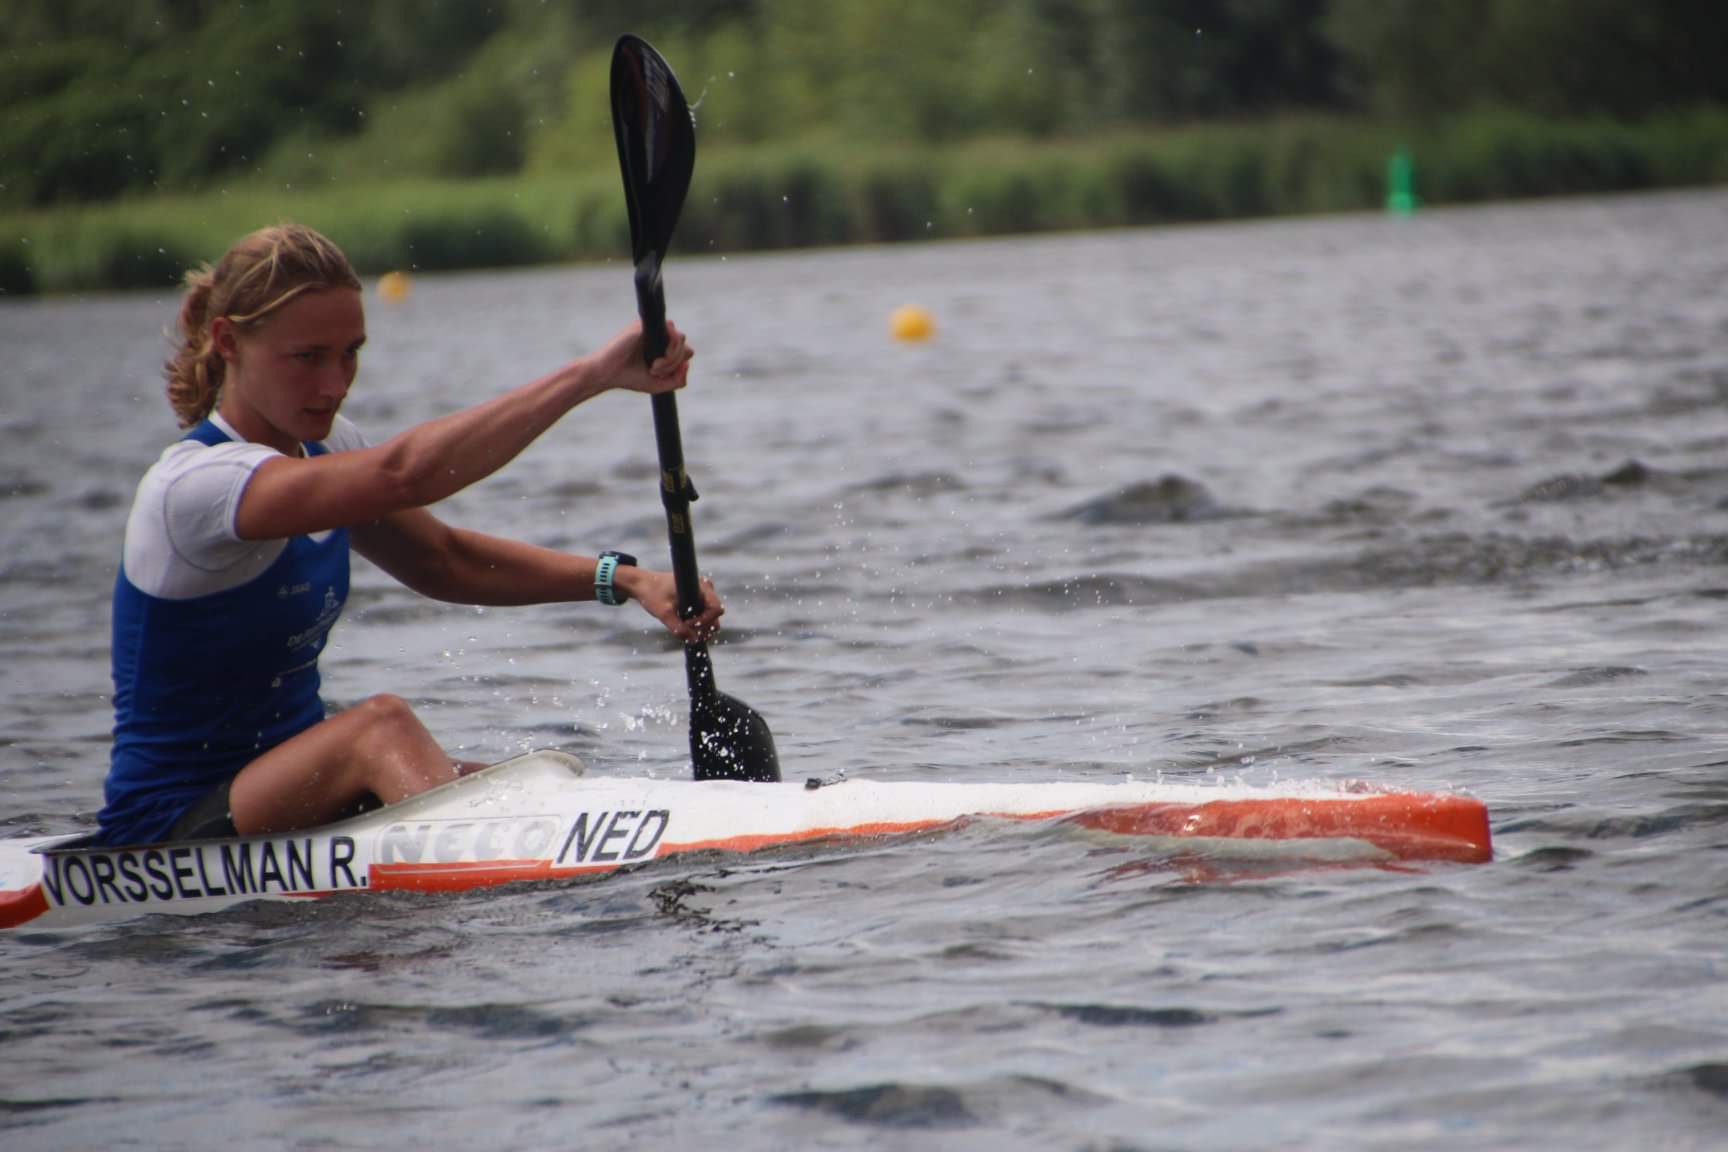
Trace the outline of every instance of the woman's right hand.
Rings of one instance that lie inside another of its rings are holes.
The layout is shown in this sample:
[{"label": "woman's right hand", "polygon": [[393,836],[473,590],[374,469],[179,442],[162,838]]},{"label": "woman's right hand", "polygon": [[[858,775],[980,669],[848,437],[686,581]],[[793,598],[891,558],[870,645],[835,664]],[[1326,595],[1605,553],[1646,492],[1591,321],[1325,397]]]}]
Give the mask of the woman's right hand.
[{"label": "woman's right hand", "polygon": [[689,620],[680,618],[676,580],[673,573],[629,566],[617,569],[615,579],[620,590],[658,620],[671,632],[687,644],[708,641],[717,633],[725,609],[711,580],[703,576],[700,581],[704,611]]},{"label": "woman's right hand", "polygon": [[666,352],[651,365],[644,365],[643,335],[639,321],[614,338],[596,357],[602,369],[602,376],[608,387],[652,394],[662,393],[682,388],[686,384],[693,351],[683,334],[671,322],[667,323],[668,341]]}]

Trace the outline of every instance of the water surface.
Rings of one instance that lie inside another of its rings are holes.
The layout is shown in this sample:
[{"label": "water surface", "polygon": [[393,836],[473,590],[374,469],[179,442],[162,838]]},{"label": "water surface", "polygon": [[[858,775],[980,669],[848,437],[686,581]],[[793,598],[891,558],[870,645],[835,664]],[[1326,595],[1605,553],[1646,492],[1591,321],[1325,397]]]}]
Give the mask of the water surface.
[{"label": "water surface", "polygon": [[[1728,1128],[1728,749],[1722,651],[1728,562],[1728,194],[1705,193],[1481,209],[672,263],[671,311],[700,349],[693,386],[680,398],[701,557],[729,601],[720,682],[771,720],[787,774],[916,779],[1346,780],[1473,792],[1491,805],[1498,859],[1478,868],[1232,873],[1059,829],[995,826],[743,858],[679,858],[597,881],[453,897],[380,897],[0,938],[0,1141],[7,1147],[570,1147],[1319,1148],[1711,1148]],[[107,741],[107,597],[133,484],[174,431],[157,375],[174,300],[150,294],[0,304],[0,835],[78,831],[98,807]],[[325,665],[333,705],[387,689],[410,697],[452,749],[486,760],[545,745],[576,751],[599,775],[685,772],[682,660],[639,612],[580,605],[486,612],[426,603],[357,561],[354,596]],[[596,345],[630,316],[628,271],[612,267],[420,278],[402,305],[368,299],[371,340],[348,412],[373,438],[488,396]],[[648,404],[610,395],[576,412],[509,469],[440,509],[450,520],[570,549],[664,556]],[[886,316],[905,302],[931,309],[940,335],[924,346],[891,342]]]}]

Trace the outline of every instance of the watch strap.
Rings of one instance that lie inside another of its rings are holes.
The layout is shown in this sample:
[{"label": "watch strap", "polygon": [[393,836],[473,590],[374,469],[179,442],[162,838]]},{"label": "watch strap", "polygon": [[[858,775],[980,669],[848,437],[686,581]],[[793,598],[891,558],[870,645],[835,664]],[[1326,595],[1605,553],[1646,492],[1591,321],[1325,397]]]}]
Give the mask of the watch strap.
[{"label": "watch strap", "polygon": [[610,606],[621,605],[629,599],[615,584],[616,569],[621,565],[635,566],[637,562],[633,556],[618,551],[608,550],[599,555],[594,576],[595,594],[597,601]]}]

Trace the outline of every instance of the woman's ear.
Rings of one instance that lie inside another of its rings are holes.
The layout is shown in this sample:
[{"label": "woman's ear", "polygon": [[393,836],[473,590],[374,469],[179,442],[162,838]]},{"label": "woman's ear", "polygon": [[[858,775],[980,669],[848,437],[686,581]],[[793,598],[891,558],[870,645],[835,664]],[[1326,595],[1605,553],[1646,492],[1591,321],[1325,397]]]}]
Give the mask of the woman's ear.
[{"label": "woman's ear", "polygon": [[235,328],[230,318],[226,316],[218,316],[211,321],[211,333],[212,345],[224,361],[231,364],[239,362],[239,347]]}]

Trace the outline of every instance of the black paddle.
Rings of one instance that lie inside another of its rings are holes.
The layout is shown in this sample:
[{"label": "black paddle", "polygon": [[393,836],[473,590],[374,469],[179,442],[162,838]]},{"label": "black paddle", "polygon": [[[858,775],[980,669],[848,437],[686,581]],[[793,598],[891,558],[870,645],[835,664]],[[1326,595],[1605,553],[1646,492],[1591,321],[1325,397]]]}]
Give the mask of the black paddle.
[{"label": "black paddle", "polygon": [[[668,344],[661,268],[692,176],[695,148],[693,120],[674,73],[657,51],[639,37],[625,35],[616,43],[611,70],[612,113],[632,237],[635,288],[648,362],[664,354]],[[686,644],[686,668],[691,702],[690,739],[695,780],[726,779],[771,782],[780,780],[775,744],[765,720],[749,706],[718,691],[706,643]],[[652,397],[664,505],[681,617],[689,620],[704,608],[688,504],[698,496],[685,471],[675,395],[667,392]]]}]

